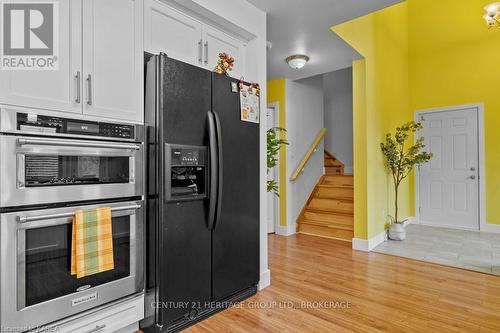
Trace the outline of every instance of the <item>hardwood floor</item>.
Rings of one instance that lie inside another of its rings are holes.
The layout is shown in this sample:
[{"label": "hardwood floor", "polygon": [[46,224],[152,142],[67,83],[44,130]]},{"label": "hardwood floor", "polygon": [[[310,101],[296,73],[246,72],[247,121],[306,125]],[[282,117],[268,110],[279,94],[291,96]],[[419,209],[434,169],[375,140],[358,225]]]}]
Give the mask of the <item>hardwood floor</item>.
[{"label": "hardwood floor", "polygon": [[[299,234],[288,238],[274,235],[269,236],[269,258],[273,284],[237,308],[232,308],[218,314],[190,328],[186,332],[371,332],[474,332],[487,333],[500,332],[500,277],[375,253],[365,253],[352,250],[329,239]],[[312,304],[305,306],[301,302],[334,302],[319,307]]]}]

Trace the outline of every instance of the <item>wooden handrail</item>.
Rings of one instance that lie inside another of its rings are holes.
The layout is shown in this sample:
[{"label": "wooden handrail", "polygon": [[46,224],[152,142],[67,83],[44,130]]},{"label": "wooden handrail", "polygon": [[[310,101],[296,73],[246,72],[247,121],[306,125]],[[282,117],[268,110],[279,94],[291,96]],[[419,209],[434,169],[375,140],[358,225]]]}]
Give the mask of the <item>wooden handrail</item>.
[{"label": "wooden handrail", "polygon": [[295,181],[305,169],[305,167],[312,156],[317,150],[317,148],[320,143],[323,139],[328,129],[324,128],[318,133],[318,134],[313,143],[310,147],[302,160],[295,171],[292,175],[290,179],[291,181]]}]

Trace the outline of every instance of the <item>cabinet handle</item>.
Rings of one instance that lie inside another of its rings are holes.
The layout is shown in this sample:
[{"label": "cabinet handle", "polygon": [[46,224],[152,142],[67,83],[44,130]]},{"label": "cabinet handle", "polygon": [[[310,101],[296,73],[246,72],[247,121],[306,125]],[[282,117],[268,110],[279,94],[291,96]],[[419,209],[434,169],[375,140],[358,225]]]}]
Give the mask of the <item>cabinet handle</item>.
[{"label": "cabinet handle", "polygon": [[204,45],[205,47],[205,64],[209,65],[208,64],[208,41],[206,41]]},{"label": "cabinet handle", "polygon": [[203,43],[201,39],[200,39],[198,43],[198,61],[200,64],[203,60],[202,59],[203,50],[202,49],[202,43]]},{"label": "cabinet handle", "polygon": [[105,327],[106,329],[106,325],[104,324],[100,325],[98,325],[93,329],[90,330],[84,333],[93,333],[98,332],[104,329]]},{"label": "cabinet handle", "polygon": [[76,97],[75,102],[79,104],[80,102],[81,104],[81,72],[79,71],[77,71],[75,76],[76,82]]},{"label": "cabinet handle", "polygon": [[88,74],[88,76],[86,80],[87,82],[87,86],[88,92],[87,90],[88,96],[87,103],[88,105],[92,105],[92,78],[91,74]]}]

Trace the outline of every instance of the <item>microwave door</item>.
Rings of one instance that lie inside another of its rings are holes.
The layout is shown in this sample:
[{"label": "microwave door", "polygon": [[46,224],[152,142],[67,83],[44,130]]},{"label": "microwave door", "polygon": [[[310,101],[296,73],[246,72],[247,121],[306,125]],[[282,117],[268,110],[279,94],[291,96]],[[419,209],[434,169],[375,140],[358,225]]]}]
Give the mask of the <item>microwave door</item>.
[{"label": "microwave door", "polygon": [[110,199],[120,197],[137,197],[142,195],[143,145],[130,143],[99,142],[42,138],[35,137],[31,138],[10,136],[0,136],[0,184],[4,192],[0,199],[0,205],[4,207],[11,207],[31,205],[38,205],[57,202],[69,202],[104,199]]}]

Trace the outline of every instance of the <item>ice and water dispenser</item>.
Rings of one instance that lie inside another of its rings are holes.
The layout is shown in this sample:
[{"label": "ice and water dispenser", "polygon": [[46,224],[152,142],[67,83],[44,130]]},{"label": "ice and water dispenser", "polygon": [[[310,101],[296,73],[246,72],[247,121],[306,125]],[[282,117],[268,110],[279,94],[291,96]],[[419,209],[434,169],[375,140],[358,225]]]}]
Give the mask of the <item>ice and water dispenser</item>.
[{"label": "ice and water dispenser", "polygon": [[204,146],[192,146],[184,145],[166,144],[166,200],[171,202],[173,201],[194,200],[205,199],[207,195],[208,170],[207,159],[208,148]]}]

